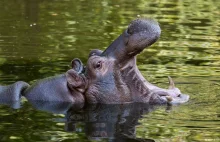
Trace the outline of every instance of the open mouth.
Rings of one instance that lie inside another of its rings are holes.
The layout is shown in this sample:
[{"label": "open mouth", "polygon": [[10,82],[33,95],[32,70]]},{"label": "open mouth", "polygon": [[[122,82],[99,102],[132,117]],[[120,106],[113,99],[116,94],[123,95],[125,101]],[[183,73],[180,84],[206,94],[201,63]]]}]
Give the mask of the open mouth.
[{"label": "open mouth", "polygon": [[[127,94],[130,94],[130,99],[133,101],[146,102],[156,102],[161,101],[162,103],[166,102],[171,104],[184,103],[190,98],[186,95],[181,94],[180,90],[175,87],[174,83],[171,78],[169,78],[170,86],[168,89],[164,89],[150,83],[145,79],[139,70],[136,64],[136,55],[142,52],[146,48],[153,44],[160,38],[161,30],[158,23],[153,20],[147,19],[138,19],[131,22],[127,29],[115,40],[111,44],[105,51],[101,53],[102,52],[93,51],[90,56],[90,62],[94,63],[93,68],[94,69],[99,66],[102,67],[102,62],[96,62],[92,60],[92,55],[97,55],[97,58],[104,58],[109,64],[112,60],[115,63],[107,70],[111,70],[109,76],[102,72],[98,75],[102,74],[106,75],[105,78],[110,77],[115,84],[117,89],[120,90],[119,93],[124,94],[120,96],[129,99]],[[104,83],[104,81],[97,80],[100,81],[98,84]],[[97,71],[93,73],[97,76]],[[105,90],[103,92],[107,91],[101,87],[101,90]],[[112,71],[113,75],[111,76]]]}]

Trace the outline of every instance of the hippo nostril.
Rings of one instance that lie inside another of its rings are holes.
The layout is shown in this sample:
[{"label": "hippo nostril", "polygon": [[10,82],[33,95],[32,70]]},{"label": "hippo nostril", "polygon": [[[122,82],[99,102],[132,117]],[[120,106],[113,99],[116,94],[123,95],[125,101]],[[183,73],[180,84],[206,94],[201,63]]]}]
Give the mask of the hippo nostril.
[{"label": "hippo nostril", "polygon": [[181,97],[181,94],[178,94],[177,97]]},{"label": "hippo nostril", "polygon": [[124,35],[125,37],[129,37],[132,33],[132,30],[130,29],[126,29],[125,33],[124,31],[125,34]]},{"label": "hippo nostril", "polygon": [[126,31],[127,34],[131,35],[133,32],[131,28],[128,28]]}]

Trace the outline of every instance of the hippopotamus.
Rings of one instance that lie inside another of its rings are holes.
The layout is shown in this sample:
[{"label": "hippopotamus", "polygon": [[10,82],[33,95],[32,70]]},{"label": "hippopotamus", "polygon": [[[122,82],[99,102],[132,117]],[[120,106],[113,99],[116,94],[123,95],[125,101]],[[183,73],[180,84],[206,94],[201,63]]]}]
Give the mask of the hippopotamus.
[{"label": "hippopotamus", "polygon": [[116,104],[138,102],[156,104],[177,104],[186,102],[189,100],[189,96],[181,93],[179,89],[175,87],[173,80],[169,77],[168,77],[170,85],[168,89],[164,89],[156,86],[147,81],[142,75],[137,66],[136,61],[136,56],[158,40],[161,34],[161,30],[158,23],[151,19],[137,19],[132,21],[126,30],[103,51],[96,49],[93,50],[89,53],[86,65],[84,66],[80,59],[76,58],[72,60],[71,65],[73,67],[64,74],[40,80],[30,86],[29,84],[21,81],[8,86],[0,86],[0,100],[11,101],[19,101],[22,95],[30,101],[37,101],[35,100],[43,101],[66,102],[71,102],[75,104],[87,103],[92,104],[98,103],[107,104]]}]

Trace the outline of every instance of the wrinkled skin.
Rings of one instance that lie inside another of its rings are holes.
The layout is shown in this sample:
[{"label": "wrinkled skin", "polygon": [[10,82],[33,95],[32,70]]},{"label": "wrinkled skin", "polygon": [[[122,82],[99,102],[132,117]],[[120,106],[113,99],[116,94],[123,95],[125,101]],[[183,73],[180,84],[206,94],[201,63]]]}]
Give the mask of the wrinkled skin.
[{"label": "wrinkled skin", "polygon": [[90,52],[86,66],[83,65],[79,58],[72,61],[72,69],[66,72],[66,74],[44,79],[37,82],[30,87],[26,82],[18,82],[8,86],[0,86],[0,100],[12,101],[19,100],[21,95],[25,96],[30,101],[43,101],[66,102],[77,103],[81,104],[85,102],[95,104],[93,103],[115,104],[136,102],[140,102],[158,104],[177,104],[186,102],[190,97],[181,93],[179,89],[174,86],[174,83],[170,77],[169,78],[170,85],[169,89],[162,89],[148,82],[141,74],[136,65],[136,55],[138,54],[158,40],[161,31],[159,25],[154,20],[139,19],[132,21],[128,28],[103,52],[97,49]]},{"label": "wrinkled skin", "polygon": [[[83,92],[88,103],[103,103],[108,104],[119,103],[138,102],[162,104],[167,103],[171,104],[174,103],[183,103],[189,100],[189,96],[181,93],[179,89],[175,87],[173,81],[169,76],[170,85],[169,89],[163,89],[153,85],[144,79],[137,67],[136,62],[136,55],[154,43],[159,38],[160,34],[160,29],[159,24],[152,20],[137,19],[130,24],[127,30],[121,35],[103,52],[99,50],[94,50],[89,54],[89,58],[83,74],[80,78],[74,78],[76,73],[72,70],[69,70],[66,74],[69,88],[77,88]],[[84,66],[79,64],[79,68]]]}]

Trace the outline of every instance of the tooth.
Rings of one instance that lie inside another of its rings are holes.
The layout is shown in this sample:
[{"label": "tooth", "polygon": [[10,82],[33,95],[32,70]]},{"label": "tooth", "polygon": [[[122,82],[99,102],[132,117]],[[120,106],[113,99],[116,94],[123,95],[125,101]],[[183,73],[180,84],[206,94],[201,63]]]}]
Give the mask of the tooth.
[{"label": "tooth", "polygon": [[175,87],[175,86],[174,82],[170,76],[168,76],[169,84],[169,89],[174,89]]},{"label": "tooth", "polygon": [[173,99],[171,96],[165,96],[168,102],[171,102]]}]

